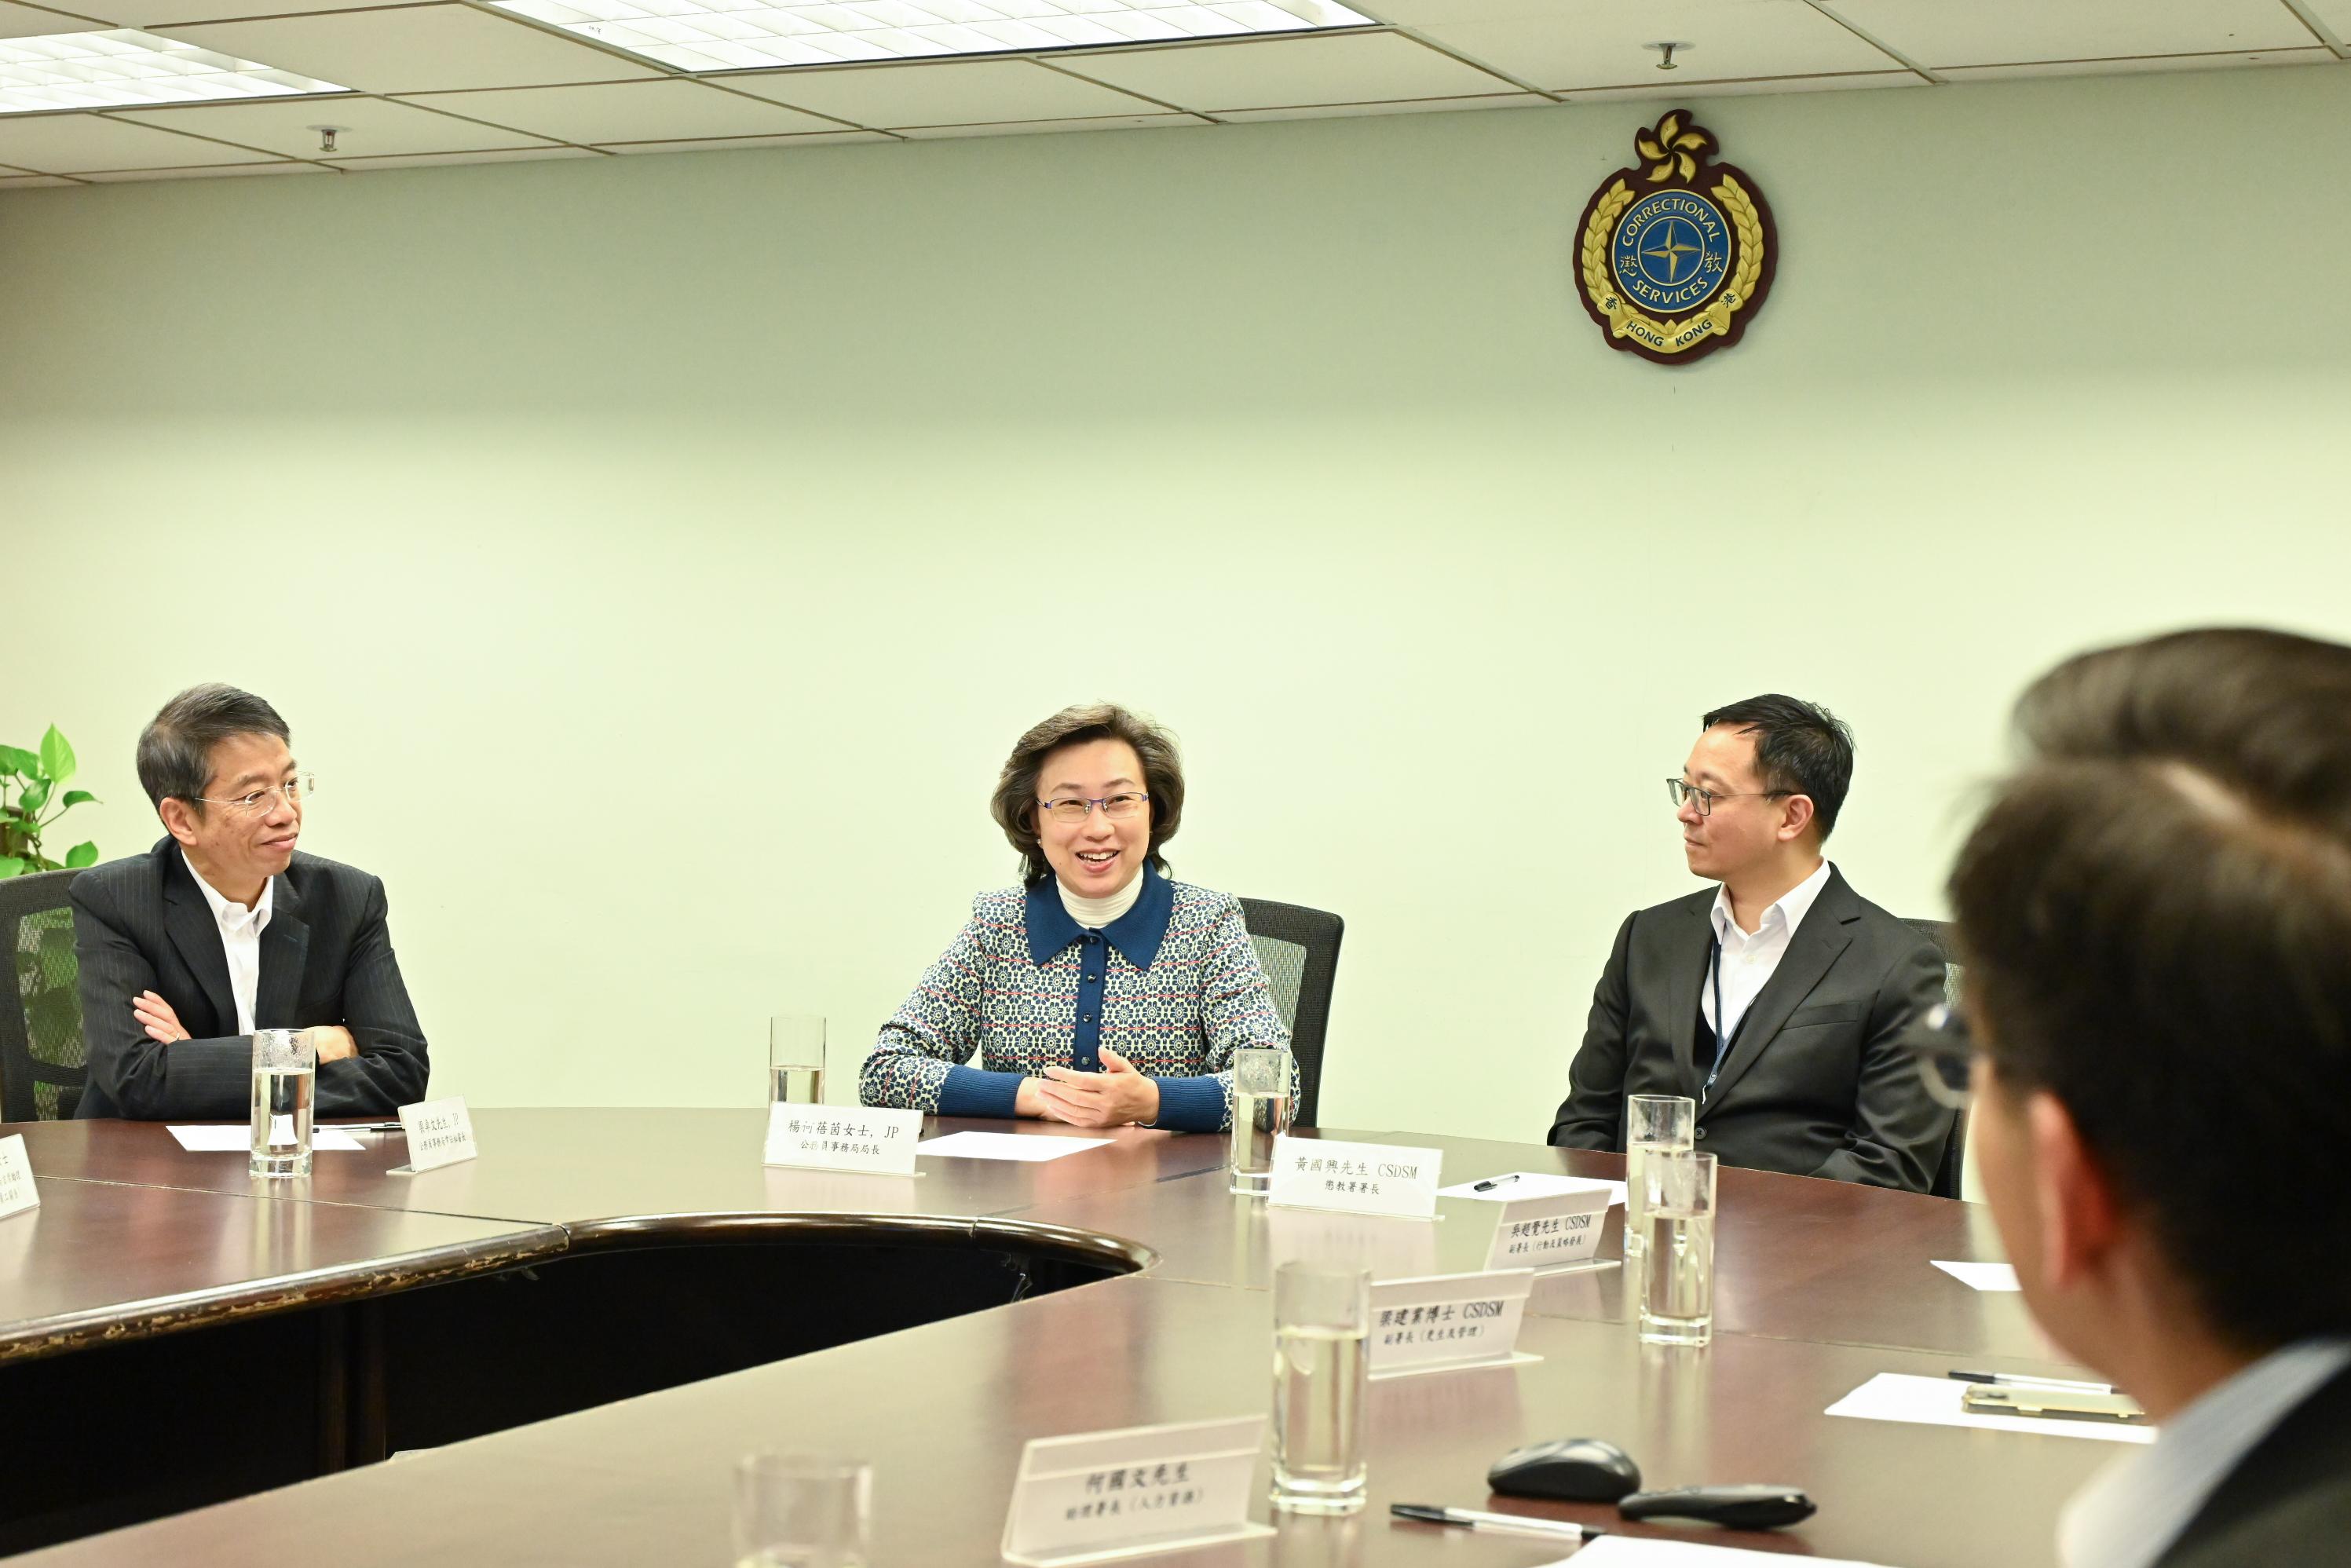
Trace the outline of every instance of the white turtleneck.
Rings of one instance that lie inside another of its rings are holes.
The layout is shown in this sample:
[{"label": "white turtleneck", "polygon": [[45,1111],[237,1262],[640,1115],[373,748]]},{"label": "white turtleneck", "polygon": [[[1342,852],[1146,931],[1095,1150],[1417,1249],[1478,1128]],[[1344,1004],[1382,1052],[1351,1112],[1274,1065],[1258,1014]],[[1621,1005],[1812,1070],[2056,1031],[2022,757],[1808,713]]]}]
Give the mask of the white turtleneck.
[{"label": "white turtleneck", "polygon": [[1099,930],[1128,912],[1138,901],[1144,881],[1144,874],[1140,869],[1123,888],[1103,898],[1092,899],[1075,895],[1056,878],[1056,886],[1067,914],[1082,928]]}]

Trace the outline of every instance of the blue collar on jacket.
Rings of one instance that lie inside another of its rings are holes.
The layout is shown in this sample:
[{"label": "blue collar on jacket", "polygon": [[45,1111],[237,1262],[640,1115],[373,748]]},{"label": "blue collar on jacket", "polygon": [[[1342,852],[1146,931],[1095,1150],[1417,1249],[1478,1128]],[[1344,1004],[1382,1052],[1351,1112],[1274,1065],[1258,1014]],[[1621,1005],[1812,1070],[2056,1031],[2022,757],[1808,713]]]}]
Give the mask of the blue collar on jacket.
[{"label": "blue collar on jacket", "polygon": [[[1139,970],[1147,970],[1155,959],[1174,912],[1172,884],[1146,862],[1143,871],[1144,887],[1134,907],[1102,929],[1104,938]],[[1032,962],[1041,965],[1084,936],[1084,931],[1069,914],[1060,896],[1056,879],[1050,875],[1027,888],[1025,928]]]}]

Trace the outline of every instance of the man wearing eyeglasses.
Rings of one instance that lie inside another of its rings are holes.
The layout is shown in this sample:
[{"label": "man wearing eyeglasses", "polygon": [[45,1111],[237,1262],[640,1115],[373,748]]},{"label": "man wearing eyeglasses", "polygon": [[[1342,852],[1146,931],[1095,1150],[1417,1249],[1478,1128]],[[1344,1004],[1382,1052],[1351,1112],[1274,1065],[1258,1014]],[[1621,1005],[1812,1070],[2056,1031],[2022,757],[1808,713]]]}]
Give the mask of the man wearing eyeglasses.
[{"label": "man wearing eyeglasses", "polygon": [[2161,1428],[2157,1442],[2113,1464],[2067,1506],[2057,1532],[2066,1568],[2258,1568],[2345,1562],[2351,1529],[2351,1194],[2342,1166],[2351,1137],[2351,647],[2268,631],[2214,629],[2171,634],[2068,660],[2026,692],[2015,716],[2028,753],[1963,847],[1949,889],[1967,969],[1961,1030],[1922,1031],[1918,1043],[1945,1092],[1973,1092],[1976,1166],[2028,1310],[2054,1342],[2137,1400]]},{"label": "man wearing eyeglasses", "polygon": [[1848,727],[1821,706],[1772,694],[1709,712],[1680,777],[1667,780],[1689,871],[1718,886],[1630,915],[1621,927],[1593,998],[1584,1040],[1570,1066],[1571,1089],[1549,1134],[1552,1145],[1623,1151],[1626,1095],[1683,1095],[1696,1103],[1695,1145],[1728,1165],[1925,1192],[1930,1189],[1952,1131],[1953,1115],[1928,1094],[1900,1040],[1913,1021],[1944,998],[1945,967],[1930,943],[1904,922],[1859,896],[1822,853],[1852,779],[1853,742]]},{"label": "man wearing eyeglasses", "polygon": [[76,1115],[142,1119],[241,1119],[250,1113],[252,1033],[257,1029],[308,1029],[317,1051],[315,1112],[319,1116],[383,1115],[424,1097],[428,1052],[389,942],[384,890],[377,877],[296,850],[314,777],[298,769],[286,723],[264,699],[223,685],[202,685],[172,698],[140,736],[137,771],[168,833],[150,852],[85,871],[71,886],[89,1076]]}]

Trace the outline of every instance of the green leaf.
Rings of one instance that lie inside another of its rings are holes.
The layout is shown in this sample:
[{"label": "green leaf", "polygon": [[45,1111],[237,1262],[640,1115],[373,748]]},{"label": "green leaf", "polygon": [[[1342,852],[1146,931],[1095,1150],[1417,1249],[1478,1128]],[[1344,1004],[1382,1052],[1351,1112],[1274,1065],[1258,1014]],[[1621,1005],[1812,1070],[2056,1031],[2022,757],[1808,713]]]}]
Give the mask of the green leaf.
[{"label": "green leaf", "polygon": [[67,869],[81,869],[95,864],[99,858],[99,850],[94,841],[86,841],[68,850],[64,864]]},{"label": "green leaf", "polygon": [[23,859],[14,856],[0,856],[0,878],[15,877],[24,872],[26,863]]},{"label": "green leaf", "polygon": [[19,812],[28,818],[37,814],[47,805],[53,787],[52,782],[47,779],[40,779],[26,786],[16,803]]},{"label": "green leaf", "polygon": [[60,783],[70,778],[77,770],[78,761],[70,744],[53,723],[44,735],[40,747],[40,760],[52,782]]},{"label": "green leaf", "polygon": [[76,789],[68,791],[63,796],[61,809],[68,809],[78,804],[88,802],[96,802],[98,799],[90,791]]},{"label": "green leaf", "polygon": [[34,753],[20,747],[0,745],[0,771],[14,773],[31,778],[36,774],[40,762]]}]

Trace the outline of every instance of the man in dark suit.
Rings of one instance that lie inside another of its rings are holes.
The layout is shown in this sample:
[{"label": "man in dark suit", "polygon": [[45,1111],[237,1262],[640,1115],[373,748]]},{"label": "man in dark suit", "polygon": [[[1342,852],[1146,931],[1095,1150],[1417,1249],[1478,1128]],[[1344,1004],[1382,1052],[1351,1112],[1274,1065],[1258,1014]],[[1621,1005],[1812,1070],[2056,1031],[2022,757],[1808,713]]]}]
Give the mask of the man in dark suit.
[{"label": "man in dark suit", "polygon": [[1628,1094],[1681,1095],[1697,1101],[1696,1146],[1728,1165],[1924,1191],[1930,1187],[1952,1131],[1953,1114],[1928,1095],[1899,1042],[1908,1024],[1944,998],[1946,968],[1931,944],[1899,919],[1861,898],[1821,853],[1849,788],[1854,751],[1850,731],[1823,707],[1769,695],[1708,713],[1680,779],[1668,780],[1690,872],[1719,885],[1627,916],[1596,988],[1583,1042],[1570,1065],[1571,1090],[1550,1132],[1551,1144],[1607,1151],[1625,1149],[1624,1101]]},{"label": "man in dark suit", "polygon": [[1963,847],[1950,888],[1968,975],[1962,1023],[1918,1040],[1935,1085],[1954,1101],[1973,1092],[1976,1165],[2029,1309],[2055,1342],[2137,1399],[2161,1427],[2158,1442],[2118,1461],[2069,1504],[2058,1533],[2067,1568],[2262,1568],[2344,1562],[2351,1536],[2351,1189],[2342,1162],[2351,1141],[2351,648],[2275,632],[2213,630],[2179,633],[2071,659],[2030,688],[2017,712],[2028,754]]},{"label": "man in dark suit", "polygon": [[236,1119],[249,1114],[252,1033],[261,1028],[308,1030],[319,1061],[313,1108],[319,1116],[386,1114],[425,1095],[428,1052],[389,942],[382,883],[353,868],[296,852],[305,799],[313,784],[290,754],[288,727],[265,700],[216,684],[174,696],[141,735],[137,771],[169,834],[149,852],[87,871],[72,884],[89,1077],[77,1114],[83,1117]]}]

